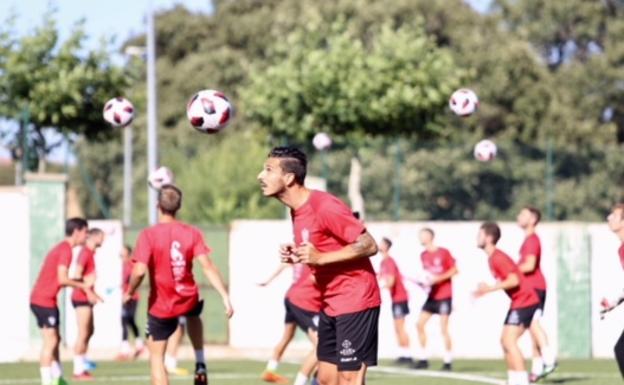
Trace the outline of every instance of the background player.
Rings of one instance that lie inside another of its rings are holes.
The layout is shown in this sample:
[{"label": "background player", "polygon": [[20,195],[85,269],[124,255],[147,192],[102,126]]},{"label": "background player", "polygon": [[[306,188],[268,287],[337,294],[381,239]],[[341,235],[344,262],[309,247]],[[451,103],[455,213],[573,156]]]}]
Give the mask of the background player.
[{"label": "background player", "polygon": [[87,237],[88,226],[87,221],[81,218],[71,218],[65,222],[65,239],[51,249],[44,260],[38,277],[31,292],[30,307],[37,320],[37,324],[41,331],[43,342],[40,359],[40,372],[42,385],[57,384],[67,384],[62,375],[59,350],[60,342],[60,335],[59,331],[60,323],[59,312],[57,302],[57,295],[62,287],[69,286],[85,290],[88,300],[92,303],[96,303],[99,299],[91,289],[89,284],[70,279],[68,275],[68,271],[72,258],[72,247],[84,244]]},{"label": "background player", "polygon": [[424,250],[421,254],[422,265],[429,278],[430,290],[428,297],[423,306],[417,324],[417,328],[420,345],[419,360],[413,367],[417,369],[425,369],[429,367],[427,345],[426,324],[434,314],[438,314],[440,318],[440,325],[444,341],[445,351],[443,357],[443,365],[442,370],[452,370],[452,342],[449,331],[449,320],[452,309],[452,277],[458,273],[454,258],[447,249],[438,246],[434,244],[435,232],[429,228],[424,228],[419,232],[419,237]]},{"label": "background player", "polygon": [[[93,378],[90,372],[95,368],[95,364],[88,360],[86,356],[88,348],[89,341],[94,332],[93,305],[89,300],[85,291],[77,288],[73,290],[71,301],[75,310],[77,325],[77,335],[74,348],[73,373],[73,379],[78,380],[89,380]],[[102,244],[104,240],[104,232],[98,228],[93,228],[88,230],[87,239],[78,256],[75,266],[74,276],[77,281],[82,281],[86,284],[90,285],[91,290],[94,290],[96,277],[95,256],[95,252]]]},{"label": "background player", "polygon": [[[144,343],[135,319],[138,303],[140,296],[136,290],[134,296],[125,303],[122,304],[121,323],[122,321],[122,341],[121,350],[117,358],[119,360],[126,360],[139,357],[144,349]],[[122,262],[122,293],[127,293],[129,281],[132,271],[133,265],[131,254],[132,250],[131,246],[126,244],[122,248],[121,254]],[[134,336],[135,342],[135,349],[133,353],[128,340],[130,330]]]},{"label": "background player", "polygon": [[204,241],[203,234],[196,228],[175,219],[182,203],[182,192],[174,185],[164,185],[158,195],[159,223],[143,230],[138,238],[134,254],[135,263],[130,280],[128,291],[124,296],[124,304],[130,300],[146,274],[150,274],[150,292],[148,314],[148,346],[150,353],[152,385],[165,385],[169,383],[164,364],[164,356],[168,339],[178,326],[178,316],[187,316],[188,333],[195,351],[196,364],[195,377],[195,385],[207,385],[207,372],[203,348],[203,325],[200,316],[204,303],[199,297],[199,290],[192,273],[193,261],[198,260],[207,278],[221,296],[226,314],[229,318],[233,313],[228,294],[218,269],[209,257],[210,250]]},{"label": "background player", "polygon": [[405,330],[405,317],[409,315],[408,294],[403,283],[403,278],[394,259],[391,257],[389,251],[392,246],[391,240],[387,238],[383,238],[379,245],[379,251],[382,256],[382,260],[380,268],[380,279],[383,287],[389,290],[392,301],[392,312],[396,335],[400,350],[400,355],[396,361],[399,364],[411,364],[413,362],[409,345],[409,337]]},{"label": "background player", "polygon": [[311,269],[306,265],[299,264],[295,265],[282,263],[278,268],[266,281],[259,284],[259,286],[265,287],[291,265],[293,269],[293,283],[284,297],[285,313],[284,332],[280,341],[274,349],[272,357],[262,375],[263,381],[285,384],[289,382],[287,378],[276,373],[277,368],[286,348],[295,335],[297,325],[305,333],[313,344],[313,348],[302,364],[293,385],[305,385],[317,365],[316,352],[316,347],[318,340],[317,332],[321,302],[320,290],[316,284]]},{"label": "background player", "polygon": [[518,345],[518,341],[524,331],[530,327],[533,317],[539,306],[539,299],[533,288],[529,285],[518,267],[508,255],[495,247],[501,235],[499,226],[495,223],[487,222],[482,225],[478,234],[478,247],[484,250],[489,257],[488,262],[493,275],[497,280],[496,284],[492,285],[480,283],[476,293],[477,297],[499,290],[504,290],[511,299],[510,308],[505,320],[501,340],[508,368],[508,385],[529,385],[529,379],[525,368],[524,359]]},{"label": "background player", "polygon": [[378,323],[380,300],[379,289],[369,257],[377,253],[376,243],[360,221],[355,218],[348,206],[330,194],[303,187],[307,169],[307,159],[304,153],[294,147],[277,147],[271,151],[258,178],[263,194],[269,197],[274,197],[291,209],[295,243],[281,246],[280,252],[283,262],[312,264],[316,281],[321,291],[323,302],[320,318],[318,351],[319,367],[318,380],[323,385],[364,385],[367,367],[377,365]]},{"label": "background player", "polygon": [[532,367],[530,377],[531,383],[546,376],[554,371],[556,367],[555,356],[553,349],[549,346],[547,336],[541,325],[540,320],[544,311],[546,300],[546,281],[541,270],[541,244],[540,239],[536,232],[536,228],[541,218],[541,212],[537,209],[533,207],[527,206],[520,211],[517,217],[517,223],[525,231],[525,239],[520,249],[520,258],[518,262],[518,266],[520,270],[525,276],[526,280],[534,289],[540,300],[538,311],[536,312],[530,327],[530,331],[533,345],[533,356]]}]

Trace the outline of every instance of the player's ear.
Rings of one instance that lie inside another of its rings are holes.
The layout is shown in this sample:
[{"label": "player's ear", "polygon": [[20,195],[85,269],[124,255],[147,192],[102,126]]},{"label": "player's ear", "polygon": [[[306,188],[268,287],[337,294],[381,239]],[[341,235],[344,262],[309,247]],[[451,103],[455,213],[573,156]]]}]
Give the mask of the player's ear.
[{"label": "player's ear", "polygon": [[295,174],[293,173],[285,173],[284,176],[284,180],[286,185],[288,186],[292,186],[295,182]]}]

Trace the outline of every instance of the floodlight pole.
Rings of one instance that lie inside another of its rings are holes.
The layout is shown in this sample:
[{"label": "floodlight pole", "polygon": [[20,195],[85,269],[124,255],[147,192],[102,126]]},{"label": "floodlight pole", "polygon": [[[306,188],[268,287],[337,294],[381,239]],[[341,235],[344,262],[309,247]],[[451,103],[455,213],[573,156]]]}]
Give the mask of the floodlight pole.
[{"label": "floodlight pole", "polygon": [[[147,23],[147,101],[147,155],[148,159],[147,166],[148,173],[156,169],[158,164],[158,147],[157,128],[156,105],[157,101],[156,84],[156,75],[155,60],[156,56],[155,49],[155,37],[154,20],[152,0],[148,0]],[[156,224],[157,220],[157,190],[148,187],[148,216],[150,225]]]},{"label": "floodlight pole", "polygon": [[130,227],[132,224],[133,184],[132,179],[132,171],[133,165],[132,152],[133,130],[131,124],[123,129],[124,132],[123,137],[124,154],[123,171],[123,183],[124,187],[123,192],[123,223],[125,227]]}]

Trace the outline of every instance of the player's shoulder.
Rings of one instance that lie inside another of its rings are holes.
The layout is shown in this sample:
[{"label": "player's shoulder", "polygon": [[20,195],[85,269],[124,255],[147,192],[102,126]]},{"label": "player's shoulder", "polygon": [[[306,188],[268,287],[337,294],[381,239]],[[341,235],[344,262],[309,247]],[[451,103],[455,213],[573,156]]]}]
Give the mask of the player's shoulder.
[{"label": "player's shoulder", "polygon": [[72,248],[70,244],[65,240],[63,240],[55,245],[50,251],[49,254],[67,253],[71,253],[72,252]]},{"label": "player's shoulder", "polygon": [[511,257],[506,253],[502,250],[497,248],[493,254],[492,257],[493,260],[498,261],[504,261],[511,260]]},{"label": "player's shoulder", "polygon": [[311,190],[310,203],[313,208],[317,210],[325,209],[338,206],[338,207],[347,206],[344,202],[333,194],[324,191],[316,190]]},{"label": "player's shoulder", "polygon": [[444,255],[446,256],[451,254],[449,250],[447,248],[443,247],[438,247],[438,251],[439,253]]}]

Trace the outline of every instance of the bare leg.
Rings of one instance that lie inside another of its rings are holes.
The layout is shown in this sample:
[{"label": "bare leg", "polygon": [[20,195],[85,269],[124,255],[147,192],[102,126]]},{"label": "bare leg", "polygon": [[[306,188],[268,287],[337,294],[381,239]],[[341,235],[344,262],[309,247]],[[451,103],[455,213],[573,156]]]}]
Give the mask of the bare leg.
[{"label": "bare leg", "polygon": [[284,326],[284,331],[281,339],[275,347],[273,351],[272,359],[279,362],[281,359],[287,347],[294,337],[296,330],[296,323],[286,323]]},{"label": "bare leg", "polygon": [[154,341],[151,335],[148,340],[148,348],[150,352],[150,357],[151,375],[152,385],[169,385],[168,378],[164,363],[164,356],[167,346],[167,340],[159,341]]},{"label": "bare leg", "polygon": [[518,340],[524,332],[525,328],[521,326],[509,325],[504,325],[501,342],[505,354],[508,370],[513,371],[525,371],[525,365],[523,357],[518,345]]},{"label": "bare leg", "polygon": [[367,366],[363,364],[359,371],[342,371],[338,372],[339,378],[339,385],[365,385],[365,379],[367,368]]},{"label": "bare leg", "polygon": [[423,310],[420,314],[417,324],[417,328],[419,341],[421,350],[421,357],[416,357],[421,360],[426,360],[426,348],[427,344],[426,325],[428,321],[429,321],[433,314]]},{"label": "bare leg", "polygon": [[313,345],[313,349],[308,355],[302,364],[299,371],[304,375],[309,378],[316,367],[318,363],[316,352],[316,347],[318,343],[318,339],[317,332],[310,330],[308,332],[308,336]]},{"label": "bare leg", "polygon": [[320,385],[339,385],[339,382],[337,366],[333,364],[328,362],[320,361],[319,363],[318,376],[318,380]]},{"label": "bare leg", "polygon": [[405,330],[404,323],[405,325],[405,320],[406,319],[403,318],[399,319],[395,319],[394,322],[395,330],[399,346],[403,348],[409,348],[409,337]]}]

